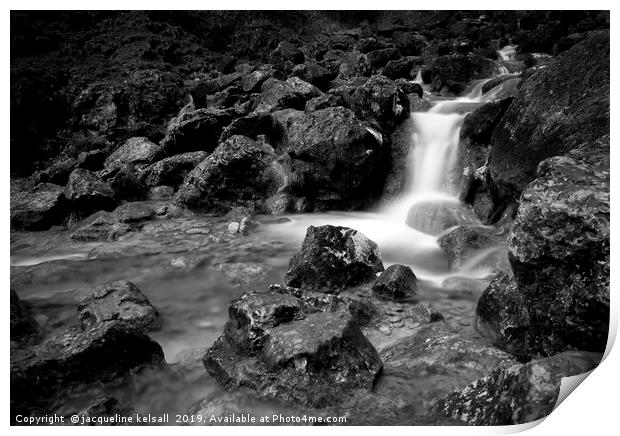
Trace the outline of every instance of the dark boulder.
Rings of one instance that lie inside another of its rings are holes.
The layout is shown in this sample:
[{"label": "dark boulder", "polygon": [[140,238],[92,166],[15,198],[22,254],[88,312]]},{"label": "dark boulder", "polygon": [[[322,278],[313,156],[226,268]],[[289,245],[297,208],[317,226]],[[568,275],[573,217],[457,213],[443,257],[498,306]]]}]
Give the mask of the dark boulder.
[{"label": "dark boulder", "polygon": [[98,150],[85,151],[78,154],[77,160],[77,164],[79,168],[83,168],[92,171],[97,171],[102,169],[109,153],[104,149],[96,149]]},{"label": "dark boulder", "polygon": [[193,208],[203,208],[216,210],[235,205],[253,204],[267,198],[272,194],[276,192],[282,182],[283,170],[278,168],[274,163],[276,159],[273,148],[262,141],[255,141],[243,136],[233,136],[220,144],[209,157],[204,160],[187,175],[176,196],[176,201],[180,204]]},{"label": "dark boulder", "polygon": [[123,164],[110,172],[105,172],[104,176],[112,189],[117,200],[122,201],[138,201],[146,199],[148,188],[142,181],[134,168],[131,164]]},{"label": "dark boulder", "polygon": [[309,61],[303,64],[296,65],[292,72],[292,75],[298,77],[304,81],[313,85],[323,91],[327,90],[330,82],[335,78],[337,74],[330,71],[315,62]]},{"label": "dark boulder", "polygon": [[382,74],[390,79],[395,80],[401,78],[412,80],[415,76],[414,69],[422,64],[422,58],[415,56],[409,56],[388,61],[383,70]]},{"label": "dark boulder", "polygon": [[70,236],[73,240],[86,242],[95,241],[114,241],[131,230],[130,226],[126,224],[120,224],[112,213],[102,211],[97,212],[81,221],[76,227]]},{"label": "dark boulder", "polygon": [[278,72],[270,65],[266,64],[253,71],[249,72],[241,77],[240,86],[243,91],[247,93],[259,92],[263,83],[268,79],[272,77],[279,76]]},{"label": "dark boulder", "polygon": [[398,49],[392,48],[385,48],[383,49],[376,50],[366,53],[367,58],[371,66],[376,69],[384,67],[388,62],[402,57]]},{"label": "dark boulder", "polygon": [[368,80],[364,85],[356,89],[351,96],[350,103],[350,107],[361,120],[375,122],[386,133],[391,132],[398,125],[409,117],[410,113],[410,104],[407,95],[392,81],[384,76],[379,75],[375,75]]},{"label": "dark boulder", "polygon": [[133,224],[149,220],[153,218],[155,214],[154,206],[141,202],[129,202],[120,206],[114,210],[114,215],[119,223],[129,224]]},{"label": "dark boulder", "polygon": [[11,183],[10,210],[10,216],[11,228],[17,230],[42,230],[47,229],[56,224],[60,224],[68,212],[66,205],[66,200],[63,187],[56,185],[47,183],[38,185],[29,189],[17,186],[17,184]]},{"label": "dark boulder", "polygon": [[16,342],[22,344],[33,343],[40,339],[39,325],[30,313],[28,309],[19,298],[15,291],[10,290],[10,338],[11,342]]},{"label": "dark boulder", "polygon": [[357,392],[366,392],[372,389],[375,379],[381,373],[382,364],[377,352],[363,335],[354,317],[347,311],[319,311],[315,309],[309,313],[302,310],[303,303],[295,297],[266,294],[257,294],[251,297],[245,296],[246,301],[232,303],[229,320],[223,334],[207,352],[203,359],[207,371],[229,390],[244,386],[252,388],[262,397],[273,398],[306,406],[321,408],[339,403]]},{"label": "dark boulder", "polygon": [[562,154],[586,142],[594,140],[609,132],[610,120],[610,51],[608,30],[590,33],[586,40],[576,45],[560,56],[546,68],[541,68],[522,80],[517,95],[493,133],[489,161],[490,178],[504,201],[515,201],[525,186],[535,178],[538,163],[549,157]]},{"label": "dark boulder", "polygon": [[172,155],[189,152],[198,151],[212,152],[216,148],[219,137],[224,127],[228,125],[231,121],[230,115],[225,111],[219,109],[207,108],[194,110],[182,114],[170,123],[166,136],[159,142],[167,155]]},{"label": "dark boulder", "polygon": [[150,141],[144,137],[135,137],[127,140],[106,159],[104,165],[106,169],[111,170],[119,167],[125,164],[129,164],[135,167],[144,167],[154,162],[163,157],[164,152],[161,146]]},{"label": "dark boulder", "polygon": [[583,374],[595,368],[602,358],[602,354],[577,351],[568,351],[548,358],[532,361],[526,364],[497,369],[487,376],[477,380],[462,389],[446,396],[439,401],[435,408],[449,417],[460,420],[470,425],[512,425],[529,423],[548,416],[556,406],[562,378]]},{"label": "dark boulder", "polygon": [[447,55],[437,57],[429,67],[430,73],[430,80],[433,91],[440,92],[448,85],[448,81],[463,83],[467,83],[472,80],[487,78],[493,74],[495,67],[494,61],[475,55],[466,55],[458,54],[456,55]]},{"label": "dark boulder", "polygon": [[510,260],[519,291],[523,294],[531,319],[528,343],[533,352],[548,355],[572,348],[601,352],[605,349],[609,328],[610,220],[610,165],[609,135],[596,141],[587,143],[565,155],[547,159],[539,165],[538,177],[523,192],[517,214],[508,239]]},{"label": "dark boulder", "polygon": [[11,353],[11,413],[19,413],[35,405],[43,403],[53,396],[78,385],[112,381],[141,369],[165,366],[163,351],[160,346],[148,337],[121,322],[114,321],[94,325],[86,330],[70,329],[60,332],[31,349],[18,353]]},{"label": "dark boulder", "polygon": [[208,157],[208,153],[204,151],[193,152],[180,154],[169,157],[156,162],[144,169],[140,175],[140,177],[147,186],[151,187],[161,185],[177,186],[181,184],[186,175],[201,162]]},{"label": "dark boulder", "polygon": [[33,180],[35,184],[42,183],[50,183],[60,185],[65,185],[71,172],[78,166],[78,162],[74,157],[63,155],[61,155],[56,158],[48,165],[43,170],[37,171],[32,175]]},{"label": "dark boulder", "polygon": [[89,296],[80,302],[77,309],[78,317],[82,329],[86,330],[96,325],[116,320],[124,322],[139,331],[157,330],[162,327],[158,312],[151,304],[146,296],[142,293],[138,287],[129,281],[122,280],[104,284],[95,288]]},{"label": "dark boulder", "polygon": [[294,45],[288,41],[281,41],[278,45],[269,55],[269,62],[275,65],[281,64],[287,61],[290,61],[294,64],[300,64],[304,62],[305,58],[303,52],[298,48]]},{"label": "dark boulder", "polygon": [[398,31],[393,34],[393,38],[395,47],[399,49],[402,54],[408,56],[419,56],[428,43],[426,39],[423,35],[417,33],[411,32],[406,32]]},{"label": "dark boulder", "polygon": [[336,293],[345,288],[369,281],[374,278],[376,273],[384,270],[377,244],[359,232],[349,228],[326,225],[318,227],[310,226],[301,247],[301,251],[291,258],[286,276],[286,285],[307,290],[314,290],[326,293]]},{"label": "dark boulder", "polygon": [[373,286],[372,289],[375,294],[384,297],[392,299],[405,299],[413,297],[417,292],[417,279],[410,267],[402,265],[391,265],[381,274]]},{"label": "dark boulder", "polygon": [[114,190],[98,176],[90,171],[81,168],[73,171],[70,176],[64,191],[64,194],[74,210],[82,214],[86,214],[98,210],[112,210],[116,206],[116,202]]},{"label": "dark boulder", "polygon": [[274,78],[270,78],[264,82],[261,88],[261,96],[260,101],[253,114],[268,113],[273,112],[277,110],[289,108],[303,110],[306,102],[311,98],[319,96],[322,93],[316,87],[304,81],[297,77],[291,77],[285,81],[282,81]]},{"label": "dark boulder", "polygon": [[310,112],[314,112],[318,110],[325,109],[330,107],[343,106],[346,104],[344,100],[341,96],[330,94],[325,94],[322,96],[316,97],[311,99],[307,101],[304,111],[308,113]]},{"label": "dark boulder", "polygon": [[340,207],[360,207],[380,195],[387,171],[386,159],[389,152],[381,134],[364,124],[348,109],[341,107],[331,107],[293,118],[286,126],[284,141],[288,146],[288,153],[292,160],[291,165],[292,175],[289,179],[291,193],[300,197],[305,197],[312,201],[317,209]]}]

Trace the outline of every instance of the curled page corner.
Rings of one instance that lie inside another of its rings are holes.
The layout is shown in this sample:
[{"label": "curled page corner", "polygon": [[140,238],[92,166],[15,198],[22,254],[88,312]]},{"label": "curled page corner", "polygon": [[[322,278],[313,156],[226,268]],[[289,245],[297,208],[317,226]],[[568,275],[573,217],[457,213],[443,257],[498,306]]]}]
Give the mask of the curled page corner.
[{"label": "curled page corner", "polygon": [[589,371],[582,374],[562,378],[560,384],[560,388],[557,400],[555,405],[553,409],[554,410],[577,388],[595,369]]}]

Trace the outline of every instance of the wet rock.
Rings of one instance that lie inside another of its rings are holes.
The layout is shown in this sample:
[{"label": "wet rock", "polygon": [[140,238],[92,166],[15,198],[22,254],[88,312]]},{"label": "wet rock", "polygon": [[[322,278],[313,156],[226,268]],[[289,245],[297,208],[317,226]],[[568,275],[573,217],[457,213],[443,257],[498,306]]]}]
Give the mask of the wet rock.
[{"label": "wet rock", "polygon": [[404,299],[412,297],[417,293],[417,279],[410,267],[402,265],[390,265],[379,277],[373,286],[373,292],[377,295],[393,299]]},{"label": "wet rock", "polygon": [[413,329],[409,336],[402,338],[380,350],[380,355],[384,365],[383,375],[378,381],[374,390],[376,394],[388,397],[393,400],[403,402],[413,407],[417,414],[423,415],[430,412],[437,399],[486,375],[497,368],[509,366],[518,363],[511,355],[483,342],[460,335],[442,322],[432,322]]},{"label": "wet rock", "polygon": [[288,41],[281,41],[275,49],[270,53],[269,58],[269,62],[276,65],[283,63],[286,61],[290,61],[294,64],[299,64],[303,63],[305,58],[303,52],[298,48]]},{"label": "wet rock", "polygon": [[77,167],[78,163],[76,159],[70,156],[60,155],[51,162],[45,169],[35,172],[32,176],[35,184],[42,183],[48,183],[60,185],[66,184],[69,176],[73,170]]},{"label": "wet rock", "polygon": [[286,285],[307,290],[315,290],[326,293],[337,293],[342,289],[368,281],[374,277],[377,272],[384,270],[377,244],[359,232],[349,228],[326,225],[318,227],[310,226],[301,247],[301,251],[291,258],[286,276]]},{"label": "wet rock", "polygon": [[203,151],[192,152],[180,154],[163,159],[145,168],[141,175],[142,179],[146,185],[151,187],[161,185],[178,186],[189,172],[197,166],[201,162],[208,157],[208,153]]},{"label": "wet rock", "polygon": [[415,229],[428,234],[437,235],[446,230],[452,227],[460,225],[468,225],[477,224],[477,219],[471,209],[470,209],[456,201],[435,201],[430,200],[419,202],[413,205],[409,211],[406,220],[406,224]]},{"label": "wet rock", "polygon": [[343,106],[346,104],[342,97],[331,94],[325,94],[325,95],[318,97],[313,98],[307,101],[304,111],[307,113],[314,112],[318,110],[325,109],[330,107]]},{"label": "wet rock", "polygon": [[410,104],[407,95],[392,81],[385,76],[375,75],[370,78],[365,84],[355,90],[351,96],[350,103],[350,107],[360,119],[374,121],[385,132],[391,132],[396,126],[409,117],[410,113]]},{"label": "wet rock", "polygon": [[522,359],[527,359],[529,352],[527,345],[530,326],[530,319],[529,308],[523,296],[518,289],[511,270],[495,278],[483,292],[478,301],[476,308],[476,329],[498,346],[511,352]]},{"label": "wet rock", "polygon": [[73,240],[86,242],[95,241],[115,241],[121,236],[130,231],[130,226],[126,224],[122,224],[118,222],[114,215],[108,212],[98,212],[82,220],[70,236]]},{"label": "wet rock", "polygon": [[77,310],[79,319],[82,329],[86,330],[92,326],[110,321],[117,320],[125,322],[133,328],[140,331],[157,330],[162,327],[158,312],[151,304],[148,299],[134,283],[124,280],[104,284],[95,288],[89,296],[80,302]]},{"label": "wet rock", "polygon": [[609,132],[609,114],[610,52],[608,31],[591,32],[586,40],[574,46],[546,68],[539,69],[522,80],[517,95],[494,131],[491,143],[491,153],[489,159],[489,174],[495,188],[500,194],[503,201],[515,201],[525,186],[535,178],[538,164],[548,157],[563,154],[582,144],[596,139]]},{"label": "wet rock", "polygon": [[261,97],[260,101],[253,114],[267,113],[281,109],[292,108],[294,109],[303,110],[306,102],[311,98],[319,96],[321,93],[316,87],[304,81],[297,77],[292,77],[284,81],[273,78],[266,80],[261,87]]},{"label": "wet rock", "polygon": [[224,127],[231,123],[231,117],[227,112],[219,109],[209,108],[204,108],[187,112],[178,117],[169,127],[166,136],[161,140],[160,144],[167,155],[173,155],[190,152],[201,151],[212,152],[217,146],[219,137]]},{"label": "wet rock", "polygon": [[104,182],[96,174],[84,169],[76,169],[71,174],[64,191],[65,198],[70,201],[73,208],[82,213],[87,213],[99,210],[112,210],[116,206],[116,202],[114,192],[110,185]]},{"label": "wet rock", "polygon": [[477,55],[469,55],[458,54],[452,55],[439,56],[435,59],[430,67],[430,73],[429,73],[433,91],[440,92],[445,88],[449,80],[456,82],[466,83],[472,80],[486,78],[493,75],[495,64],[490,60]]},{"label": "wet rock", "polygon": [[229,279],[232,284],[246,286],[257,282],[266,278],[266,270],[261,264],[253,263],[223,263],[213,266],[216,270],[221,272]]},{"label": "wet rock", "polygon": [[328,70],[317,63],[310,61],[300,65],[296,65],[292,72],[293,75],[315,86],[319,89],[325,91],[328,89],[330,81],[332,81],[336,76],[336,74]]},{"label": "wet rock", "polygon": [[450,394],[439,400],[436,409],[449,417],[460,420],[472,425],[511,425],[528,423],[546,417],[553,411],[559,395],[561,379],[585,373],[595,368],[602,358],[602,354],[577,351],[568,351],[548,358],[532,361],[526,364],[497,369],[487,376],[477,380],[460,390]]},{"label": "wet rock", "polygon": [[322,408],[339,402],[354,392],[370,390],[381,369],[381,362],[376,351],[362,334],[354,318],[347,311],[306,313],[301,312],[301,302],[291,295],[266,294],[264,303],[259,296],[245,302],[231,304],[230,317],[223,334],[209,350],[203,359],[207,371],[228,389],[247,386],[253,389],[262,397],[274,398],[301,405]]},{"label": "wet rock", "polygon": [[286,128],[285,140],[288,145],[288,154],[292,158],[291,167],[292,174],[289,179],[291,193],[300,197],[306,197],[314,202],[316,208],[331,209],[335,207],[356,208],[368,203],[370,198],[378,196],[382,188],[386,170],[384,162],[389,151],[383,142],[381,134],[365,125],[348,109],[341,107],[335,107],[315,111],[293,119]]},{"label": "wet rock", "polygon": [[187,175],[177,194],[176,199],[178,203],[191,208],[204,208],[212,210],[222,209],[234,205],[241,205],[256,202],[268,197],[280,187],[283,170],[274,162],[276,158],[273,149],[267,144],[255,141],[243,136],[234,136],[220,144],[214,152]]},{"label": "wet rock", "polygon": [[31,315],[28,310],[19,298],[15,291],[10,290],[10,338],[11,342],[17,342],[22,344],[27,343],[32,343],[38,340],[40,335],[39,330],[39,325]]},{"label": "wet rock", "polygon": [[427,44],[427,40],[423,35],[413,32],[406,32],[398,31],[394,33],[393,38],[395,47],[399,49],[402,54],[408,56],[419,56],[424,48]]},{"label": "wet rock", "polygon": [[606,348],[609,325],[609,231],[610,196],[609,189],[609,135],[596,141],[587,143],[565,155],[547,159],[539,165],[538,177],[523,192],[517,214],[508,239],[510,261],[518,287],[524,298],[529,311],[531,320],[528,344],[532,351],[548,355],[572,348],[601,352]]},{"label": "wet rock", "polygon": [[366,55],[371,66],[376,69],[384,66],[390,61],[397,59],[399,59],[401,55],[398,49],[392,48],[383,48],[385,49],[380,49],[369,52]]},{"label": "wet rock", "polygon": [[104,165],[109,170],[116,168],[124,164],[130,164],[135,167],[144,167],[154,162],[163,157],[163,150],[161,146],[150,141],[144,137],[134,137],[128,139],[105,160]]},{"label": "wet rock", "polygon": [[108,183],[114,192],[116,200],[127,201],[136,201],[143,200],[147,197],[148,188],[140,179],[132,165],[128,164],[122,164],[106,176],[108,176]]},{"label": "wet rock", "polygon": [[159,345],[143,334],[138,332],[121,322],[108,322],[97,324],[83,331],[76,329],[69,329],[54,335],[25,353],[13,353],[11,357],[11,376],[12,412],[17,413],[42,402],[66,389],[86,383],[106,382],[115,380],[132,372],[149,367],[160,367],[165,365],[163,351]]},{"label": "wet rock", "polygon": [[393,60],[391,60],[384,66],[382,74],[392,80],[395,80],[401,78],[410,80],[415,77],[414,68],[422,64],[422,59],[416,56],[409,56]]},{"label": "wet rock", "polygon": [[332,73],[336,73],[337,75],[336,80],[341,81],[347,80],[356,77],[370,77],[372,70],[372,68],[366,55],[359,52],[344,52],[340,50],[329,50],[324,56],[320,63],[325,68]]},{"label": "wet rock", "polygon": [[18,230],[43,230],[60,223],[67,213],[66,208],[66,200],[63,187],[49,183],[41,184],[29,189],[23,189],[11,183],[10,212],[10,216],[11,228]]},{"label": "wet rock", "polygon": [[126,203],[115,209],[114,214],[119,223],[131,224],[149,220],[154,217],[155,211],[152,206],[144,203],[136,202]]},{"label": "wet rock", "polygon": [[458,269],[463,266],[466,261],[483,249],[499,246],[502,242],[502,238],[497,236],[493,230],[486,227],[466,225],[461,225],[448,233],[440,237],[438,241],[441,248],[446,252],[451,269]]},{"label": "wet rock", "polygon": [[158,201],[171,199],[174,195],[174,188],[170,186],[163,185],[161,186],[155,186],[150,189],[147,195],[147,199]]}]

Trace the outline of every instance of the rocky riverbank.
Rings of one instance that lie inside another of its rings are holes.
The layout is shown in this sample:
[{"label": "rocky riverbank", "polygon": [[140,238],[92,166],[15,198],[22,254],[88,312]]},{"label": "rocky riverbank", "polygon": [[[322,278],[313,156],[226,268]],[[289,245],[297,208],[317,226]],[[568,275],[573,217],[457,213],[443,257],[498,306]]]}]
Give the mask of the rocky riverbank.
[{"label": "rocky riverbank", "polygon": [[[14,13],[11,20],[25,20],[12,31],[11,98],[12,125],[11,200],[11,416],[37,412],[90,416],[175,411],[205,418],[236,413],[341,416],[351,425],[502,425],[528,422],[545,416],[553,410],[561,378],[592,370],[603,356],[609,327],[609,14],[589,12],[487,12],[365,13],[357,18],[334,13],[222,13],[148,12],[59,14],[42,27],[36,40],[29,31],[43,20],[38,14]],[[288,241],[272,229],[294,225],[304,214],[369,209],[405,191],[412,129],[411,115],[479,89],[480,96],[457,100],[464,115],[452,173],[447,175],[458,201],[417,202],[401,220],[421,243],[431,238],[435,257],[420,260],[419,269],[407,261],[416,248],[377,242],[359,228],[329,223],[305,227],[303,240]],[[463,275],[472,264],[486,273],[473,279]],[[224,37],[207,28],[216,21]],[[433,268],[443,271],[439,284]]]}]

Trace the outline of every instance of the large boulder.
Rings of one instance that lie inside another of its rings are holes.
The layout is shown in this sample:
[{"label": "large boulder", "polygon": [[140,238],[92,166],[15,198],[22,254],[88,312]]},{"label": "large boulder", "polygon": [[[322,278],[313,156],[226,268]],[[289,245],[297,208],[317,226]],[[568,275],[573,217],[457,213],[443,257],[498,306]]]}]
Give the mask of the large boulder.
[{"label": "large boulder", "polygon": [[365,53],[371,66],[376,69],[384,66],[390,61],[400,58],[400,53],[398,49],[392,48],[384,48]]},{"label": "large boulder", "polygon": [[331,72],[314,61],[308,61],[303,64],[296,65],[291,74],[315,86],[319,89],[325,91],[329,86],[330,81],[336,77],[336,73]]},{"label": "large boulder", "polygon": [[345,288],[369,281],[374,278],[375,274],[384,270],[377,244],[358,231],[349,228],[326,225],[318,227],[310,226],[308,230],[300,251],[291,258],[286,276],[286,285],[307,290],[314,290],[326,293],[336,293]]},{"label": "large boulder", "polygon": [[302,110],[309,99],[319,96],[322,93],[316,87],[304,81],[297,77],[291,77],[284,81],[273,78],[268,79],[262,84],[260,101],[253,114],[267,113],[282,109],[290,108]]},{"label": "large boulder", "polygon": [[420,57],[414,56],[408,56],[397,59],[389,60],[383,69],[383,74],[390,79],[395,80],[401,78],[410,80],[415,77],[414,70],[415,67],[421,65],[423,61]]},{"label": "large boulder", "polygon": [[71,172],[78,166],[78,162],[73,156],[61,155],[57,157],[43,169],[35,172],[32,176],[34,183],[49,183],[61,185],[65,185]]},{"label": "large boulder", "polygon": [[528,423],[548,416],[555,408],[560,391],[561,378],[583,374],[595,368],[602,358],[602,354],[579,351],[568,351],[548,358],[532,361],[526,364],[519,364],[504,368],[498,368],[487,376],[475,381],[464,388],[446,396],[437,403],[436,409],[449,417],[460,420],[470,425],[511,425]]},{"label": "large boulder", "polygon": [[275,49],[270,53],[269,58],[270,63],[277,65],[281,64],[287,61],[293,62],[291,63],[295,64],[299,64],[303,63],[305,58],[303,52],[289,41],[281,41]]},{"label": "large boulder", "polygon": [[178,186],[189,172],[197,166],[201,162],[208,157],[208,153],[204,151],[193,152],[180,154],[169,157],[156,162],[144,169],[140,176],[146,185],[150,187],[161,185]]},{"label": "large boulder", "polygon": [[203,359],[207,371],[229,390],[244,386],[252,388],[262,397],[273,398],[306,406],[321,408],[339,403],[358,392],[369,392],[381,370],[382,364],[377,352],[363,335],[354,317],[347,310],[325,311],[314,309],[305,310],[304,302],[294,297],[269,293],[246,295],[231,303],[228,321],[223,334],[207,352]]},{"label": "large boulder", "polygon": [[492,75],[496,67],[493,61],[478,55],[470,55],[456,54],[454,55],[446,55],[437,57],[430,66],[428,74],[433,91],[450,93],[450,83],[456,83],[465,84],[472,80],[486,78]]},{"label": "large boulder", "polygon": [[364,85],[356,89],[351,96],[350,103],[351,108],[359,118],[365,121],[371,121],[375,123],[386,133],[390,133],[398,125],[409,117],[410,113],[410,103],[406,94],[392,81],[385,76],[375,75],[370,78]]},{"label": "large boulder", "polygon": [[10,216],[11,228],[18,230],[43,230],[60,223],[67,213],[66,207],[66,201],[63,187],[49,183],[40,184],[29,189],[24,189],[12,183],[11,185],[10,208]]},{"label": "large boulder", "polygon": [[236,205],[250,204],[268,198],[271,194],[276,192],[282,182],[281,177],[283,170],[275,163],[276,157],[272,147],[261,141],[254,141],[247,137],[234,135],[220,144],[209,157],[204,160],[187,175],[176,196],[176,201],[181,204],[193,208],[203,208],[215,210]]},{"label": "large boulder", "polygon": [[372,289],[375,294],[385,298],[400,300],[413,297],[417,292],[417,279],[410,267],[402,265],[391,265],[382,273],[373,285]]},{"label": "large boulder", "polygon": [[560,56],[547,67],[536,70],[521,82],[518,93],[493,133],[489,161],[489,174],[503,201],[516,200],[525,186],[535,178],[538,164],[546,158],[562,154],[586,142],[594,140],[609,132],[610,115],[610,51],[608,30],[590,33],[586,39]]},{"label": "large boulder", "polygon": [[105,160],[104,165],[109,170],[116,168],[124,164],[130,164],[135,167],[144,167],[154,162],[163,157],[164,152],[161,146],[150,141],[144,137],[134,137],[128,139]]},{"label": "large boulder", "polygon": [[70,176],[64,191],[65,196],[71,203],[73,209],[86,214],[98,210],[112,210],[116,205],[115,193],[111,187],[95,174],[85,169],[78,168],[72,172]]},{"label": "large boulder", "polygon": [[609,328],[610,220],[610,165],[609,135],[596,141],[587,143],[563,156],[547,159],[539,165],[538,177],[523,192],[516,218],[508,239],[510,261],[519,290],[523,295],[530,314],[530,333],[527,344],[533,352],[548,355],[572,348],[601,352],[605,349]]},{"label": "large boulder", "polygon": [[293,118],[286,127],[284,139],[288,147],[288,154],[292,158],[291,169],[294,182],[291,186],[291,191],[314,202],[315,208],[360,207],[379,195],[383,186],[387,169],[386,159],[389,152],[381,134],[365,125],[348,109],[341,107],[331,107]]},{"label": "large boulder", "polygon": [[224,127],[228,125],[231,121],[230,115],[225,111],[219,109],[207,108],[203,108],[183,113],[172,121],[168,128],[167,135],[159,142],[167,155],[172,155],[189,152],[200,151],[212,152],[217,146],[219,137]]},{"label": "large boulder", "polygon": [[151,304],[148,299],[135,284],[125,280],[102,284],[95,288],[90,295],[80,302],[77,310],[79,319],[82,329],[86,330],[92,326],[110,321],[117,320],[125,322],[140,331],[156,330],[162,327],[158,312]]},{"label": "large boulder", "polygon": [[94,325],[84,331],[72,328],[54,335],[35,347],[11,354],[11,390],[12,412],[16,413],[43,402],[66,389],[87,383],[107,382],[148,367],[160,367],[165,365],[163,351],[158,344],[143,334],[118,321],[113,321]]}]

